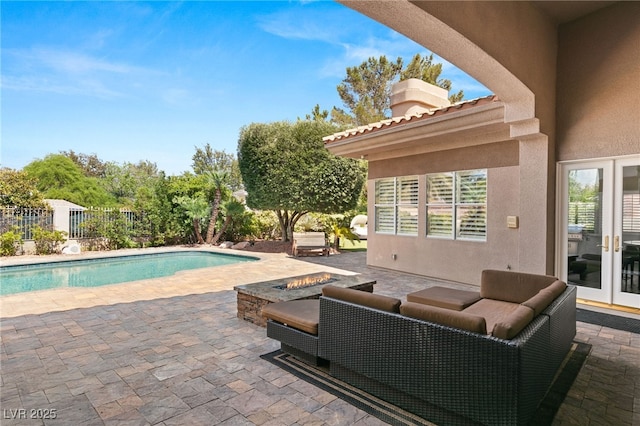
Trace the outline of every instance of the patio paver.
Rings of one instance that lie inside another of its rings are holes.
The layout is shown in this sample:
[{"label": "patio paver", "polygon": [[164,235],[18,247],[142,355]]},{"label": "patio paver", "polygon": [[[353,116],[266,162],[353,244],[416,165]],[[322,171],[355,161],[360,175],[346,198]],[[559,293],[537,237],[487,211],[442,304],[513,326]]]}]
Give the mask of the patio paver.
[{"label": "patio paver", "polygon": [[[379,420],[259,358],[263,354],[278,349],[278,342],[266,338],[264,329],[236,318],[236,297],[234,285],[328,270],[334,272],[354,271],[369,274],[377,279],[375,293],[399,295],[441,283],[423,278],[364,266],[364,253],[346,253],[328,258],[293,259],[283,255],[259,254],[261,261],[204,270],[184,272],[172,277],[94,288],[48,290],[0,297],[2,346],[0,391],[2,411],[0,421],[3,425],[61,424],[88,425],[156,424],[163,425],[345,425],[380,425]],[[579,322],[577,340],[593,344],[593,349],[554,421],[555,425],[640,425],[640,335]],[[55,419],[30,418],[52,413],[55,409]],[[458,289],[471,287],[456,283]]]}]

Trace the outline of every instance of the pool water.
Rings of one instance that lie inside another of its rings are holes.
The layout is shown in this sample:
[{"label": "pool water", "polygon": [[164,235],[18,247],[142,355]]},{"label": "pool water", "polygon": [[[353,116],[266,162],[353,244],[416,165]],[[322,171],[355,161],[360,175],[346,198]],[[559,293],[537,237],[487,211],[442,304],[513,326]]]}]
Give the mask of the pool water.
[{"label": "pool water", "polygon": [[170,276],[179,271],[227,265],[243,262],[258,260],[253,257],[204,252],[185,251],[124,256],[55,262],[15,266],[6,266],[0,267],[0,295],[4,295],[39,290],[66,287],[95,287],[110,284],[114,284],[146,279]]}]

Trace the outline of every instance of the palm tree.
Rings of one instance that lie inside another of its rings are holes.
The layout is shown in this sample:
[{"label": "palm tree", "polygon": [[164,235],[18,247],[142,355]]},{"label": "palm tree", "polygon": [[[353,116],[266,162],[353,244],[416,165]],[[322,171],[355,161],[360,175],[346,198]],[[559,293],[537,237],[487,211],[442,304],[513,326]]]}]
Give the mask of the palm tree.
[{"label": "palm tree", "polygon": [[204,244],[205,242],[201,234],[200,227],[201,229],[201,220],[209,216],[210,208],[206,200],[202,197],[193,198],[184,196],[182,197],[176,197],[173,201],[184,209],[186,214],[192,221],[192,223],[198,244]]},{"label": "palm tree", "polygon": [[222,207],[225,216],[225,220],[222,226],[218,232],[213,238],[211,244],[215,244],[222,235],[233,221],[242,216],[245,211],[245,207],[243,203],[234,199],[232,199],[225,202]]},{"label": "palm tree", "polygon": [[211,214],[206,236],[206,243],[213,244],[213,240],[215,227],[219,213],[219,209],[224,189],[227,188],[228,173],[221,171],[210,171],[205,173],[207,183],[213,194],[211,204]]}]

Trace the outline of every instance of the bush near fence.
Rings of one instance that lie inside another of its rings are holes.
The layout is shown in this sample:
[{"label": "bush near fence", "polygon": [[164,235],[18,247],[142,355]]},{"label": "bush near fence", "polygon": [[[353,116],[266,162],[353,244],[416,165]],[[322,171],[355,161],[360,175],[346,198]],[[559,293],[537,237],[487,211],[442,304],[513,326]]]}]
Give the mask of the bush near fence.
[{"label": "bush near fence", "polygon": [[21,236],[23,241],[33,240],[33,229],[36,225],[44,229],[53,230],[53,216],[54,212],[52,209],[32,208],[8,207],[2,207],[0,210],[0,233],[3,234],[14,231]]},{"label": "bush near fence", "polygon": [[[103,208],[89,208],[84,210],[76,209],[70,209],[69,214],[68,238],[74,240],[105,239],[120,239],[119,246],[122,242],[123,235],[131,238],[138,237],[144,237],[142,218],[134,212],[123,210]],[[1,207],[0,212],[0,234],[14,233],[19,235],[23,241],[31,241],[35,239],[34,230],[39,229],[50,231],[67,231],[54,229],[54,209],[23,208],[13,207]]]}]

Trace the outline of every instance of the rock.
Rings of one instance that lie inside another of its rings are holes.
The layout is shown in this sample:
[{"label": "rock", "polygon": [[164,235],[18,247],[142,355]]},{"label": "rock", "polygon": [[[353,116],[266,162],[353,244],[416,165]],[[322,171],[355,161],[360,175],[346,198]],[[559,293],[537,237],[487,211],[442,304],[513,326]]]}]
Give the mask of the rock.
[{"label": "rock", "polygon": [[227,249],[231,248],[233,246],[233,242],[227,241],[226,241],[222,243],[218,246],[220,248]]},{"label": "rock", "polygon": [[250,243],[246,241],[244,241],[236,244],[231,247],[233,249],[243,249],[247,247]]}]

